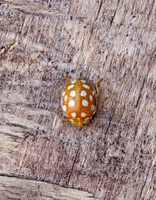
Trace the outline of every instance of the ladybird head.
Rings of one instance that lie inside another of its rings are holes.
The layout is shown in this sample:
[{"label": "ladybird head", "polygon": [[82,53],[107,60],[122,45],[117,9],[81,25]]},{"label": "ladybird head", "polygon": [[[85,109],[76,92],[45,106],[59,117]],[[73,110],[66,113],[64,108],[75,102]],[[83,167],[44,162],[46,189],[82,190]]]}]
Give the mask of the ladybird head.
[{"label": "ladybird head", "polygon": [[90,118],[91,120],[91,117],[82,118],[78,117],[77,118],[73,118],[69,119],[70,122],[80,127],[87,123]]}]

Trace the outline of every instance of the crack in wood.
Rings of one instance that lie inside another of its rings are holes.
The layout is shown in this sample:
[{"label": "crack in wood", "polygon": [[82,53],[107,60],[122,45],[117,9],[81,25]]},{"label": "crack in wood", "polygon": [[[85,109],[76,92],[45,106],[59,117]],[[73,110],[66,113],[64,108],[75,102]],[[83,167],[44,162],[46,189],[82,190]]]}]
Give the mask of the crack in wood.
[{"label": "crack in wood", "polygon": [[103,1],[101,0],[100,3],[98,11],[96,16],[91,26],[90,31],[90,35],[88,41],[88,45],[90,43],[92,35],[93,35],[94,27],[94,25],[100,13],[102,7]]},{"label": "crack in wood", "polygon": [[100,3],[98,11],[93,23],[94,24],[97,19],[98,18],[102,7],[103,1],[104,0],[101,0]]},{"label": "crack in wood", "polygon": [[117,4],[116,9],[112,18],[110,22],[110,28],[111,28],[115,17],[117,12],[118,7],[120,0],[118,0]]},{"label": "crack in wood", "polygon": [[73,172],[74,168],[78,155],[80,148],[80,141],[79,144],[75,157],[75,158],[72,165],[71,171],[69,175],[69,177],[67,182],[68,186]]},{"label": "crack in wood", "polygon": [[142,94],[143,89],[145,85],[146,79],[144,78],[142,86],[140,90],[138,98],[136,104],[136,108],[137,108],[140,102],[140,101]]}]

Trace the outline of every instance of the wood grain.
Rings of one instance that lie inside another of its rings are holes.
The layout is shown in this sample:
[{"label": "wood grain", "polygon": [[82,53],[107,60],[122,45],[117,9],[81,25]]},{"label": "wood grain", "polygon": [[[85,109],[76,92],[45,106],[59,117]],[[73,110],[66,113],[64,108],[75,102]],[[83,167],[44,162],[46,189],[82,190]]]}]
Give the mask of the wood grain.
[{"label": "wood grain", "polygon": [[[156,2],[152,0],[125,1],[93,0],[48,1],[0,0],[0,7],[0,115],[0,192],[0,198],[29,199],[71,199],[75,197],[65,197],[68,191],[74,191],[84,199],[93,196],[98,199],[113,200],[156,200],[155,186],[156,168],[156,143],[155,139],[156,131],[156,41],[155,20]],[[100,85],[100,95],[97,113],[87,126],[78,129],[68,122],[61,124],[62,114],[56,114],[56,110],[60,108],[60,90],[65,81],[63,78],[64,74],[70,78],[84,78],[94,83],[100,78],[104,78]],[[65,195],[54,197],[56,186],[60,192],[66,190]],[[49,191],[53,193],[50,197],[46,197]],[[37,188],[45,188],[45,193]],[[16,42],[9,47],[14,40]],[[32,193],[37,195],[33,198]],[[80,199],[77,195],[75,199]]]},{"label": "wood grain", "polygon": [[5,200],[6,199],[29,199],[36,200],[40,199],[51,200],[95,200],[97,199],[91,197],[93,196],[87,192],[82,191],[74,189],[67,188],[61,187],[57,185],[47,183],[39,181],[33,180],[25,180],[21,178],[10,177],[0,176],[1,181],[0,182],[0,186],[1,190],[0,191],[1,199]]}]

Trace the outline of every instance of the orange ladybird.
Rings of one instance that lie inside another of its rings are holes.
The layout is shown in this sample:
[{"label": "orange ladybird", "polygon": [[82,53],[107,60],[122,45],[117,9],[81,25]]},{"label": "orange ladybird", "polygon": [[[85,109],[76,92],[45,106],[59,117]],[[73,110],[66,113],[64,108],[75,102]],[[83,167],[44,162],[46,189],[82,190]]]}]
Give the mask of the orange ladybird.
[{"label": "orange ladybird", "polygon": [[96,110],[96,103],[97,103],[96,99],[99,94],[98,83],[103,79],[99,79],[96,83],[95,85],[96,87],[96,91],[94,88],[88,81],[80,79],[76,79],[71,81],[66,77],[66,82],[64,85],[62,89],[61,100],[61,104],[62,110],[58,110],[57,112],[63,112],[63,113],[67,118],[62,120],[62,122],[65,121],[69,121],[74,124],[75,124],[80,127],[81,126],[87,123],[89,119],[91,119],[94,114],[95,114]]}]

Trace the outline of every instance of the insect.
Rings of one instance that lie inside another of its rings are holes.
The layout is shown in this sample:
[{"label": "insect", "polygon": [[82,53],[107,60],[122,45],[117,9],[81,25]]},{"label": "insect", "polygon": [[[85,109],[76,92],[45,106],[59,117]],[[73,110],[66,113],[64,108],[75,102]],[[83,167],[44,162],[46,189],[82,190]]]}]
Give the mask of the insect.
[{"label": "insect", "polygon": [[96,88],[96,91],[94,88],[88,81],[80,79],[71,80],[71,82],[65,75],[66,81],[66,82],[63,86],[61,92],[62,90],[61,97],[61,105],[62,109],[58,110],[57,113],[62,112],[67,118],[64,119],[60,122],[68,121],[80,127],[88,122],[96,112],[97,98],[99,94],[99,91],[98,84],[102,79],[102,78],[98,80],[95,84]]}]

